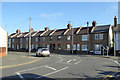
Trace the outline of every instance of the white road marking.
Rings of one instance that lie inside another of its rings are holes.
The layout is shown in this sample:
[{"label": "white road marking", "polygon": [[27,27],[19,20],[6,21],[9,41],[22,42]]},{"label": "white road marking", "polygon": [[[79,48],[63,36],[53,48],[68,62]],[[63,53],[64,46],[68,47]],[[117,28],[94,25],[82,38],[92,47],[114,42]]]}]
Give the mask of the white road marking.
[{"label": "white road marking", "polygon": [[74,62],[76,59],[73,59]]},{"label": "white road marking", "polygon": [[108,59],[114,62],[120,66],[120,63],[117,61],[110,59]]},{"label": "white road marking", "polygon": [[[52,72],[41,76],[46,76],[59,72],[64,70],[70,67],[66,67],[64,68],[63,68],[59,70]],[[38,77],[36,78],[40,78],[42,77]]]},{"label": "white road marking", "polygon": [[68,63],[72,61],[73,60],[69,60],[69,61],[66,62]]},{"label": "white road marking", "polygon": [[36,67],[24,70],[20,71],[17,72],[23,72],[33,70],[38,68],[42,68],[44,66],[39,66],[41,67]]},{"label": "white road marking", "polygon": [[26,80],[24,78],[20,73],[16,72],[16,73],[22,80]]},{"label": "white road marking", "polygon": [[71,65],[71,63],[61,62],[58,63],[68,64]]},{"label": "white road marking", "polygon": [[60,57],[58,57],[62,60],[58,61],[57,60],[57,64],[59,62],[62,62],[64,60]]},{"label": "white road marking", "polygon": [[77,62],[74,64],[79,64],[77,63],[81,62],[81,60]]},{"label": "white road marking", "polygon": [[45,67],[53,70],[58,70],[54,68],[49,66],[45,66]]}]

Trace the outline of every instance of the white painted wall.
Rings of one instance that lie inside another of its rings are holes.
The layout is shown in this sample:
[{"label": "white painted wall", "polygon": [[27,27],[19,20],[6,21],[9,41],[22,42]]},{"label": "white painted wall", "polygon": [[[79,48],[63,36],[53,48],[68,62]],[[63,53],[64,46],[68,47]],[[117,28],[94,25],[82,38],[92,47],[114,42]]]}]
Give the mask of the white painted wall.
[{"label": "white painted wall", "polygon": [[0,25],[0,47],[7,47],[7,33]]},{"label": "white painted wall", "polygon": [[112,32],[112,26],[110,26],[109,29],[109,40],[108,45],[109,47],[113,47],[113,40],[112,42],[113,36],[113,32],[112,34],[113,30]]},{"label": "white painted wall", "polygon": [[115,44],[116,46],[115,45],[116,50],[120,50],[120,32],[116,32],[115,39]]}]

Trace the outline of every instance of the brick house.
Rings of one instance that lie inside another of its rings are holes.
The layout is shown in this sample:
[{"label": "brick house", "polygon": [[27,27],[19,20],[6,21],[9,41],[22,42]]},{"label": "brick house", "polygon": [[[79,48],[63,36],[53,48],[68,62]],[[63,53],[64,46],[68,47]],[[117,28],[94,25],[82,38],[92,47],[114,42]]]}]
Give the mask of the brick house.
[{"label": "brick house", "polygon": [[[87,54],[91,53],[98,54],[102,54],[101,50],[101,46],[106,46],[113,47],[112,27],[111,25],[103,25],[97,26],[96,23],[97,25],[96,21],[93,21],[92,26],[87,27],[83,27],[81,26],[76,28],[72,28],[71,24],[69,23],[65,29],[60,29],[50,30],[47,26],[44,31],[39,31],[41,30],[35,31],[32,28],[31,37],[32,37],[31,44],[31,50],[34,50],[40,47],[47,47],[49,48],[51,52],[60,53],[70,53],[73,47],[73,49],[75,53],[82,54]],[[22,50],[24,51],[28,51],[29,45],[29,32],[22,32],[21,34],[20,30],[15,33],[14,33],[9,36],[9,40],[11,40],[11,45],[9,45],[9,49],[15,50],[18,51]],[[72,32],[73,34],[73,46],[72,45]]]}]

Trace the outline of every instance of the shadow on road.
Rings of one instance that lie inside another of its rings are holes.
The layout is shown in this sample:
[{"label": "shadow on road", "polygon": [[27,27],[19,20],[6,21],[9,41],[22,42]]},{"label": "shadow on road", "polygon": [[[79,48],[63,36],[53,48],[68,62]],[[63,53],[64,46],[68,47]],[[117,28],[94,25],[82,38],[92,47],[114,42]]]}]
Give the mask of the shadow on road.
[{"label": "shadow on road", "polygon": [[[57,79],[50,78],[43,76],[31,73],[26,73],[22,74],[20,76],[16,75],[8,76],[2,78],[1,80],[55,80]],[[21,78],[20,79],[20,77],[21,77]],[[22,77],[23,77],[23,78],[22,79]],[[37,78],[38,77],[40,78]]]}]

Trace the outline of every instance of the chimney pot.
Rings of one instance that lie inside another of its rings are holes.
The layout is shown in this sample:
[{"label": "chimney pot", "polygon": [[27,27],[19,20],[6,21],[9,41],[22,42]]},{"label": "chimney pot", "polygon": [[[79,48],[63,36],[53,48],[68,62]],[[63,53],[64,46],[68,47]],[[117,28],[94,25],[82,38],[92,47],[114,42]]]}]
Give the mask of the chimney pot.
[{"label": "chimney pot", "polygon": [[17,28],[16,33],[21,33],[20,29],[18,29]]},{"label": "chimney pot", "polygon": [[117,27],[117,19],[115,15],[114,22],[114,27]]},{"label": "chimney pot", "polygon": [[96,21],[93,21],[92,24],[93,28],[94,27],[97,25]]},{"label": "chimney pot", "polygon": [[46,26],[45,31],[49,30],[49,27],[47,27]]},{"label": "chimney pot", "polygon": [[67,27],[67,29],[71,29],[72,25],[71,27],[71,24],[68,24]]}]

